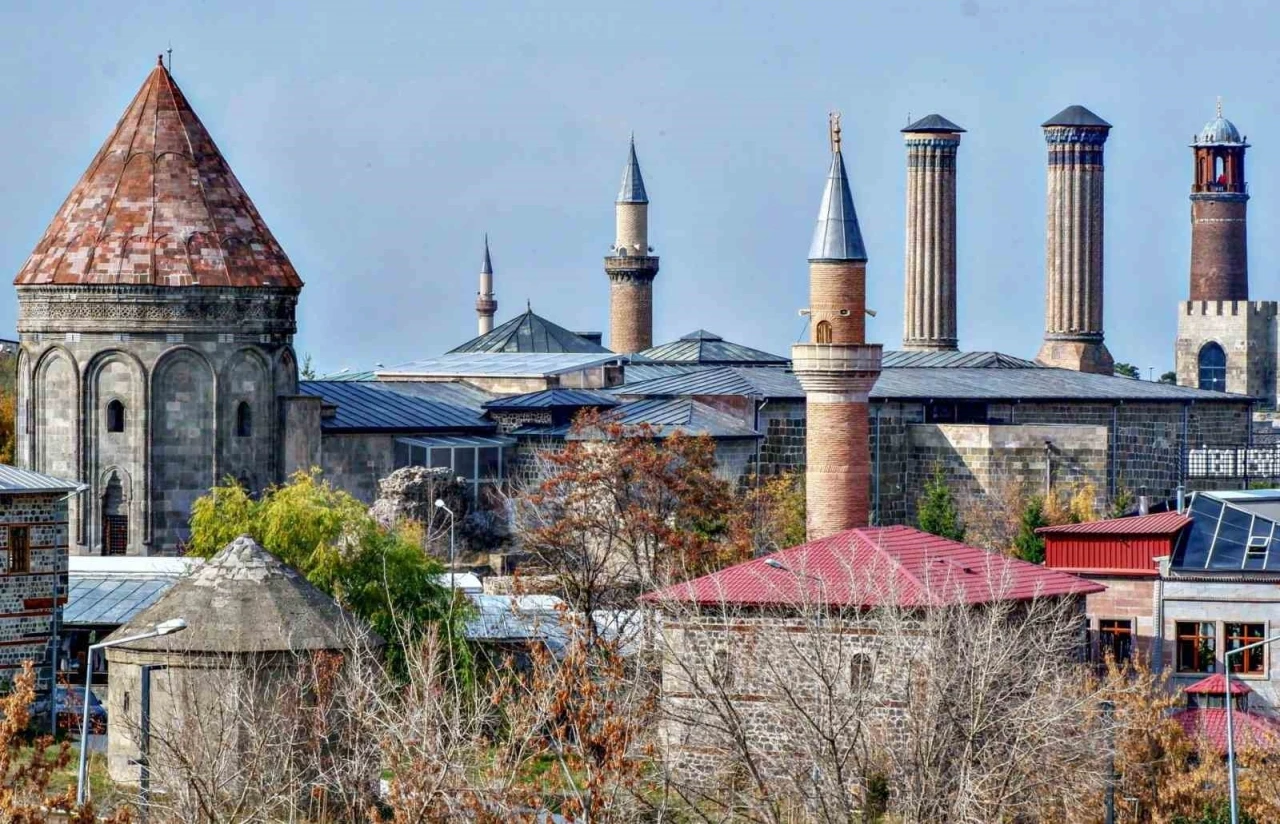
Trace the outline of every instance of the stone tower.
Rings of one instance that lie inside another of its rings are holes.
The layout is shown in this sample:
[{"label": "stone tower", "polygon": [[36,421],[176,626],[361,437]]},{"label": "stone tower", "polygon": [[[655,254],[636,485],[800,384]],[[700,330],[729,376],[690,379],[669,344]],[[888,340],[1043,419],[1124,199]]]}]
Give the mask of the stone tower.
[{"label": "stone tower", "polygon": [[1045,365],[1111,375],[1115,364],[1103,341],[1103,150],[1111,125],[1081,105],[1073,105],[1041,125],[1048,145],[1048,177],[1046,235],[1046,320],[1044,342],[1036,360]]},{"label": "stone tower", "polygon": [[153,554],[179,551],[186,536],[191,504],[217,481],[232,476],[254,491],[278,480],[283,472],[281,423],[299,379],[292,344],[301,279],[162,62],[150,74],[14,279],[19,305],[17,460],[23,466],[88,485],[86,492],[70,501],[70,548],[76,553]]},{"label": "stone tower", "polygon": [[479,290],[475,305],[478,323],[478,335],[484,335],[493,330],[493,320],[498,306],[493,289],[493,272],[488,241],[486,232],[484,239],[484,255],[479,280]]},{"label": "stone tower", "polygon": [[652,283],[659,270],[659,258],[651,254],[652,250],[648,243],[648,200],[632,137],[621,187],[615,206],[616,218],[616,241],[605,261],[605,269],[610,281],[610,348],[619,355],[638,352],[652,347]]},{"label": "stone tower", "polygon": [[881,345],[865,343],[865,284],[867,260],[840,147],[839,117],[834,115],[831,126],[832,159],[809,253],[810,293],[810,342],[792,346],[793,369],[806,394],[806,458],[807,532],[810,540],[868,524],[870,466],[867,397],[880,371]]},{"label": "stone tower", "polygon": [[907,149],[906,258],[903,349],[919,351],[954,351],[958,348],[956,296],[956,157],[961,135],[965,130],[940,115],[931,114],[902,129]]}]

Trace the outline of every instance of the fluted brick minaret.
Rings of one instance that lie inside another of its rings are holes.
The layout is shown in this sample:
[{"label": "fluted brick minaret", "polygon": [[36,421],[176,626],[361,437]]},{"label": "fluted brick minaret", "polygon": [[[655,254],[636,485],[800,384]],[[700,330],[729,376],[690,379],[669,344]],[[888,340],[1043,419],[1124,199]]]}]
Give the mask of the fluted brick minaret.
[{"label": "fluted brick minaret", "polygon": [[648,200],[632,137],[628,161],[615,207],[616,217],[616,241],[605,261],[605,270],[610,280],[610,349],[621,354],[633,353],[652,347],[652,283],[659,270],[659,257],[652,255],[648,240]]},{"label": "fluted brick minaret", "polygon": [[1192,243],[1190,277],[1190,300],[1195,301],[1248,300],[1247,222],[1246,215],[1248,196],[1244,165],[1247,143],[1233,124],[1223,117],[1220,101],[1215,119],[1209,122],[1194,140],[1195,176],[1191,195]]},{"label": "fluted brick minaret", "polygon": [[870,468],[867,396],[880,371],[881,345],[865,343],[865,284],[867,259],[841,153],[839,120],[836,114],[831,123],[832,159],[809,255],[810,283],[810,342],[792,346],[793,369],[806,394],[806,463],[807,531],[810,541],[844,530],[868,525]]},{"label": "fluted brick minaret", "polygon": [[1042,364],[1107,375],[1113,374],[1114,362],[1103,341],[1103,201],[1104,147],[1111,125],[1081,105],[1073,105],[1041,125],[1048,145],[1048,179],[1046,236],[1046,320],[1044,342],[1037,359]]},{"label": "fluted brick minaret", "polygon": [[494,317],[498,306],[493,289],[493,272],[488,241],[486,232],[484,240],[484,253],[482,266],[479,279],[479,290],[475,305],[478,322],[478,334],[482,336],[492,331]]},{"label": "fluted brick minaret", "polygon": [[940,115],[931,114],[902,129],[907,149],[906,258],[903,349],[920,351],[954,351],[958,348],[956,296],[956,158],[961,135],[965,130]]}]

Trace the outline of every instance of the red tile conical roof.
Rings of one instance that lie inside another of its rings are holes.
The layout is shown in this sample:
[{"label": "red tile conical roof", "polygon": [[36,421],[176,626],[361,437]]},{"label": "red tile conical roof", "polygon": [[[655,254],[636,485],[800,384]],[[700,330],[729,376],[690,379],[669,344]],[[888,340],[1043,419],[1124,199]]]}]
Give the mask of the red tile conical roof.
[{"label": "red tile conical roof", "polygon": [[155,67],[53,220],[15,279],[15,285],[124,285],[301,288],[302,281],[162,62]]}]

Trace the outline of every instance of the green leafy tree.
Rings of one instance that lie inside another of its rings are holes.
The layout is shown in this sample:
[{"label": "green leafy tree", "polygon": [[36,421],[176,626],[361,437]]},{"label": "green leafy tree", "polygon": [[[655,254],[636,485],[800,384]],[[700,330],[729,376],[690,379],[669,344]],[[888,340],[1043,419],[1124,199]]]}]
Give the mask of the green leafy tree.
[{"label": "green leafy tree", "polygon": [[420,632],[430,626],[444,624],[447,636],[460,643],[464,611],[454,603],[452,592],[437,583],[444,567],[424,553],[421,529],[411,524],[389,531],[374,521],[360,501],[322,480],[318,469],[294,474],[288,483],[269,489],[257,500],[231,479],[210,491],[193,505],[188,552],[201,557],[211,557],[239,535],[247,534],[365,621],[388,642],[388,654],[395,667],[402,661],[403,645],[415,642]]},{"label": "green leafy tree", "polygon": [[1048,525],[1043,498],[1039,496],[1030,496],[1020,517],[1019,530],[1014,539],[1014,554],[1021,559],[1034,563],[1042,563],[1045,555],[1045,541],[1035,530]]},{"label": "green leafy tree", "polygon": [[1177,381],[1176,371],[1167,371],[1162,373],[1158,382],[1167,384],[1176,385]]},{"label": "green leafy tree", "polygon": [[1135,379],[1140,379],[1140,372],[1138,368],[1131,364],[1120,362],[1114,364],[1114,375]]},{"label": "green leafy tree", "polygon": [[964,541],[965,531],[955,501],[941,464],[935,464],[932,476],[926,483],[917,507],[917,526],[923,531],[956,541]]}]

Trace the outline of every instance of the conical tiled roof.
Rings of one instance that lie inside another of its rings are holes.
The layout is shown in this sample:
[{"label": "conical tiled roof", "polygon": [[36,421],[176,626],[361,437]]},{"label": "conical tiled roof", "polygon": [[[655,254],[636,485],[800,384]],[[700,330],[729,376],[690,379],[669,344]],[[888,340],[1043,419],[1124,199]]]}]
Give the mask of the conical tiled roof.
[{"label": "conical tiled roof", "polygon": [[452,349],[448,354],[481,352],[498,353],[607,353],[611,351],[536,314],[529,310],[496,327],[489,332]]},{"label": "conical tiled roof", "polygon": [[635,149],[634,136],[630,143],[628,163],[625,168],[617,203],[631,203],[648,204],[648,200]]},{"label": "conical tiled roof", "polygon": [[841,152],[837,149],[833,155],[808,258],[812,261],[828,260],[866,261],[867,257],[857,218]]},{"label": "conical tiled roof", "polygon": [[179,633],[123,644],[126,649],[213,653],[248,653],[349,648],[356,633],[365,628],[327,595],[244,534],[227,545],[210,560],[173,586],[164,596],[109,636],[114,640],[145,632],[162,621],[184,618],[189,628]]},{"label": "conical tiled roof", "polygon": [[67,284],[301,288],[302,281],[166,68],[157,64],[64,203],[14,281],[16,285]]}]

